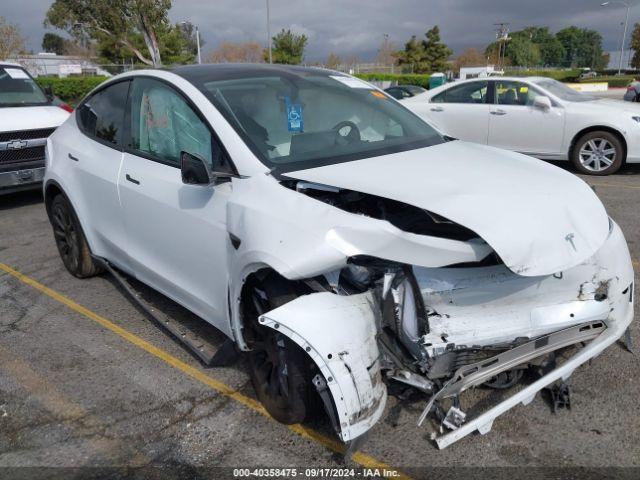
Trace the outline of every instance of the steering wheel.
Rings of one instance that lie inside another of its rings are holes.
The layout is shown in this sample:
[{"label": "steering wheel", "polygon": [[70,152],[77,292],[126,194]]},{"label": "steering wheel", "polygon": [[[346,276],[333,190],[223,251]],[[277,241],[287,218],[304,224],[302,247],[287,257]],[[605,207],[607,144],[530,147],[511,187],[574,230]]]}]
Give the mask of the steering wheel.
[{"label": "steering wheel", "polygon": [[361,137],[360,132],[357,126],[354,122],[350,121],[341,121],[332,128],[333,131],[335,131],[336,139],[336,143],[340,145],[346,145],[351,144],[355,142],[361,141]]}]

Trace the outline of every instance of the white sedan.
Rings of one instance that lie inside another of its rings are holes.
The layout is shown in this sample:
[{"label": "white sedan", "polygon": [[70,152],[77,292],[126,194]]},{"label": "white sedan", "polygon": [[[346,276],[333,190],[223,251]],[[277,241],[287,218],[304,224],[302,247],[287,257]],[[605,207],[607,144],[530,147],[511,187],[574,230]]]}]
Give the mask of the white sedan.
[{"label": "white sedan", "polygon": [[[419,420],[444,421],[437,445],[445,446],[474,431],[487,432],[496,417],[570,374],[620,338],[633,318],[633,268],[624,237],[588,184],[570,173],[524,155],[461,141],[449,141],[389,96],[356,78],[326,70],[287,66],[217,64],[131,72],[113,78],[93,91],[48,141],[45,202],[62,262],[71,274],[84,279],[107,269],[119,279],[123,271],[176,301],[223,332],[246,356],[256,395],[274,418],[290,424],[313,416],[318,395],[338,436],[347,443],[369,430],[384,414],[388,385],[413,388],[430,397]],[[545,365],[543,374],[479,416],[466,418],[458,395],[475,386],[506,388],[518,382],[529,365],[534,370]],[[553,369],[553,354],[572,345],[575,355]]]},{"label": "white sedan", "polygon": [[422,94],[403,100],[404,105],[448,135],[460,139],[507,149],[549,160],[571,160],[579,172],[596,175],[607,175],[616,172],[623,164],[640,162],[640,108],[636,105],[613,100],[600,99],[577,91],[553,79],[540,77],[502,77],[469,80],[447,84]]}]

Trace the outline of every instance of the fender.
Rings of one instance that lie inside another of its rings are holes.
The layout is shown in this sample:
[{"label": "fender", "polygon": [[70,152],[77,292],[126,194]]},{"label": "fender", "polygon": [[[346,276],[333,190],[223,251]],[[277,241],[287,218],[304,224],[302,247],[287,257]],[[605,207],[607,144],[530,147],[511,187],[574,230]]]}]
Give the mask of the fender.
[{"label": "fender", "polygon": [[332,397],[336,410],[340,437],[345,442],[353,440],[368,431],[380,418],[386,405],[387,391],[381,377],[379,352],[376,339],[376,312],[378,308],[371,292],[349,296],[343,296],[325,292],[302,296],[280,307],[263,314],[259,319],[260,323],[278,331],[287,336],[307,353],[320,369]]}]

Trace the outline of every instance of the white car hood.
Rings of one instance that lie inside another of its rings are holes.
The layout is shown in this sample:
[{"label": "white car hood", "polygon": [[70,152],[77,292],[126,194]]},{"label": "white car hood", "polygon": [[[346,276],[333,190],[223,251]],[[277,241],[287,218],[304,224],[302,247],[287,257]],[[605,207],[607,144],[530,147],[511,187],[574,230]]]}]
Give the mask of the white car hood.
[{"label": "white car hood", "polygon": [[36,106],[14,107],[0,108],[0,132],[41,129],[44,128],[54,128],[59,126],[69,117],[69,113],[57,106],[46,105],[44,106]]},{"label": "white car hood", "polygon": [[407,203],[433,212],[473,230],[495,250],[510,270],[523,276],[534,276],[554,274],[575,266],[591,257],[604,244],[609,232],[609,221],[603,205],[589,186],[573,174],[539,160],[515,153],[460,141],[454,141],[422,149],[286,173],[287,177],[363,192]]}]

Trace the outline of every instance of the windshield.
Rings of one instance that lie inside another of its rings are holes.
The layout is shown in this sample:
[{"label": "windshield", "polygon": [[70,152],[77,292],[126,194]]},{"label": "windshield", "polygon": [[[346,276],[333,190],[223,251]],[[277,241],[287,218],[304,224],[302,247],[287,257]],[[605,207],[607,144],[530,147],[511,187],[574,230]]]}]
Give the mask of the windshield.
[{"label": "windshield", "polygon": [[581,102],[594,100],[598,99],[596,97],[579,92],[556,80],[552,79],[542,79],[538,80],[535,80],[534,83],[545,89],[550,93],[563,100],[573,102]]},{"label": "windshield", "polygon": [[33,79],[22,68],[5,66],[0,68],[0,106],[17,106],[40,105],[47,104],[48,100],[46,96]]},{"label": "windshield", "polygon": [[436,131],[418,117],[370,85],[354,78],[329,72],[302,70],[295,72],[267,70],[262,76],[253,75],[243,78],[204,82],[198,86],[227,119],[263,163],[277,171],[288,171],[365,158],[434,145],[444,141]]}]

